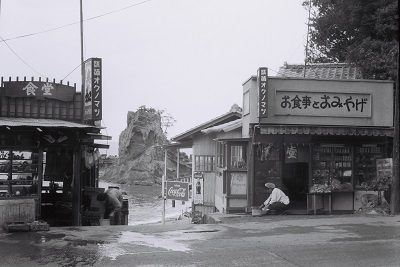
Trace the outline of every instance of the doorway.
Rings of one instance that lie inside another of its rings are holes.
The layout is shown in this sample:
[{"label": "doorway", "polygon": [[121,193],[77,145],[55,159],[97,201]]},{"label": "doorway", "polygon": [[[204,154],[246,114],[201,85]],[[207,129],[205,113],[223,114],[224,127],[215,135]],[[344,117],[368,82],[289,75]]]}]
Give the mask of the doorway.
[{"label": "doorway", "polygon": [[293,213],[307,213],[307,197],[306,193],[308,189],[308,171],[309,167],[308,163],[300,162],[296,163],[284,163],[282,170],[282,174],[283,184],[286,189],[288,195],[290,200],[290,206],[289,210],[294,211]]}]

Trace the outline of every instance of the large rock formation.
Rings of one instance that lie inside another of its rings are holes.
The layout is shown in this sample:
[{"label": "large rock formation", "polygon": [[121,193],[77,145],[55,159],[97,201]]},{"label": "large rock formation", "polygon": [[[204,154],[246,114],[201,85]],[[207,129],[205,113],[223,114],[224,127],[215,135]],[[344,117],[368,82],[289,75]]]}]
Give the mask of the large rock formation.
[{"label": "large rock formation", "polygon": [[[135,112],[129,111],[127,117],[127,125],[126,129],[122,131],[119,137],[119,157],[117,161],[114,165],[104,170],[104,174],[100,177],[104,180],[118,183],[139,184],[145,184],[160,183],[161,179],[164,174],[165,152],[161,146],[169,143],[162,129],[160,113],[152,109],[141,108]],[[168,177],[176,177],[176,150],[169,150],[167,160],[167,173]],[[180,176],[186,176],[191,174],[190,163],[188,166],[183,159],[180,166]]]}]

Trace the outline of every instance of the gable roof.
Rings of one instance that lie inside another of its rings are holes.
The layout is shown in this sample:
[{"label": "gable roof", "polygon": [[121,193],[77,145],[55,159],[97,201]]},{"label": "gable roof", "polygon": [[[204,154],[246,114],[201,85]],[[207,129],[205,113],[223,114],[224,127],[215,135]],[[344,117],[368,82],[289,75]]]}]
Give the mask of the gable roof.
[{"label": "gable roof", "polygon": [[238,119],[236,120],[222,124],[215,126],[211,127],[201,130],[201,132],[207,134],[212,133],[225,132],[229,132],[231,131],[242,127],[242,119]]},{"label": "gable roof", "polygon": [[276,76],[279,77],[288,77],[305,78],[328,79],[359,79],[361,76],[358,68],[345,63],[308,63],[305,68],[305,64],[287,64],[285,61],[284,66],[281,66]]},{"label": "gable roof", "polygon": [[213,119],[195,127],[183,133],[172,138],[171,139],[172,141],[179,142],[186,142],[192,139],[194,134],[201,132],[204,129],[212,127],[236,120],[242,117],[242,113],[237,110],[233,110],[229,111],[229,112]]}]

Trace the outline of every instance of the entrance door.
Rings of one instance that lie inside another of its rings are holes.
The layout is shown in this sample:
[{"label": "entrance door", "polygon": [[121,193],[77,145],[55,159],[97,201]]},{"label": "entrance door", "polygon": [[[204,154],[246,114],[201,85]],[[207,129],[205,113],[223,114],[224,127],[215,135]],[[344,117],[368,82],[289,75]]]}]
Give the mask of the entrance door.
[{"label": "entrance door", "polygon": [[300,210],[307,210],[306,195],[307,190],[308,186],[308,163],[304,163],[285,163],[282,169],[283,184],[288,194],[291,204],[289,209]]}]

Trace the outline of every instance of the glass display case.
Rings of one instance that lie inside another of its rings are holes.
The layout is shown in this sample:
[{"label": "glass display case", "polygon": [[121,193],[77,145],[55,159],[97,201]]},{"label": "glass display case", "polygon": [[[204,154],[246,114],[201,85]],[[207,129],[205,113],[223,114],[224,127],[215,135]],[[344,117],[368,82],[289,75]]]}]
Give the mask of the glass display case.
[{"label": "glass display case", "polygon": [[353,154],[352,147],[348,146],[330,145],[320,145],[318,146],[314,146],[312,150],[312,186],[309,192],[316,192],[318,193],[329,192],[333,190],[342,191],[353,191]]},{"label": "glass display case", "polygon": [[11,150],[0,150],[0,197],[38,197],[38,173],[39,169],[38,160],[38,155],[36,152],[15,150],[9,149]]}]

